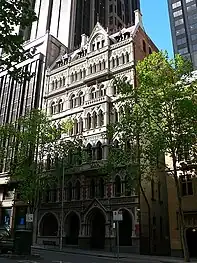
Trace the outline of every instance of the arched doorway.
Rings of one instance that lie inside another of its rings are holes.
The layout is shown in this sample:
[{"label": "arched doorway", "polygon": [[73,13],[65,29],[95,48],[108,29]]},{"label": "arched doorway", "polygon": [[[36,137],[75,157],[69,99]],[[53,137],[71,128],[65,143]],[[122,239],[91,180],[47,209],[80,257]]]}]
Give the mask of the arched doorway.
[{"label": "arched doorway", "polygon": [[78,239],[80,227],[80,222],[79,218],[77,214],[73,212],[68,217],[66,223],[67,227],[66,228],[66,244],[71,245],[78,245]]},{"label": "arched doorway", "polygon": [[58,232],[58,222],[56,217],[52,213],[48,213],[44,215],[40,223],[40,235],[43,236],[57,236]]},{"label": "arched doorway", "polygon": [[191,257],[197,257],[197,229],[195,228],[188,228],[186,232],[186,236],[187,240],[188,248],[190,256]]},{"label": "arched doorway", "polygon": [[123,218],[123,220],[119,222],[119,238],[120,246],[131,246],[132,244],[132,218],[130,214],[127,210],[122,210]]},{"label": "arched doorway", "polygon": [[93,209],[92,213],[91,214],[90,220],[89,220],[91,232],[91,248],[98,249],[104,249],[105,245],[105,218],[102,212],[98,209]]}]

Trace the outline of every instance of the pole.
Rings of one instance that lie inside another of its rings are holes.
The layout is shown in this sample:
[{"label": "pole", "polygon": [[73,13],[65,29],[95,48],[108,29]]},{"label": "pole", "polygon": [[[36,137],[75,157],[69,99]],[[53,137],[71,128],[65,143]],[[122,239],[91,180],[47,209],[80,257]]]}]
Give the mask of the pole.
[{"label": "pole", "polygon": [[120,262],[119,257],[119,221],[117,221],[116,224],[117,228],[116,226],[117,232],[117,263],[119,263]]},{"label": "pole", "polygon": [[64,184],[65,179],[64,168],[64,158],[62,161],[62,180],[61,195],[61,220],[60,225],[61,223],[60,228],[60,250],[62,250],[63,246],[63,219],[64,215],[63,217],[64,213],[64,186],[65,182]]}]

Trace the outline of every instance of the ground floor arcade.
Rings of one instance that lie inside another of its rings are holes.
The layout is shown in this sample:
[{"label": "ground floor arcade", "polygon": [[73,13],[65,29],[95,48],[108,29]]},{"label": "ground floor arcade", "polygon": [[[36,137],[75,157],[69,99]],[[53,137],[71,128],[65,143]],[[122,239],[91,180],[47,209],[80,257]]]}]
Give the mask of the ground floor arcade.
[{"label": "ground floor arcade", "polygon": [[[81,213],[75,210],[65,211],[63,222],[63,246],[72,246],[87,249],[100,249],[108,251],[113,251],[116,247],[116,230],[114,227],[112,216],[112,211],[108,211],[96,202],[85,213]],[[121,208],[124,220],[119,223],[119,240],[122,251],[129,252],[139,252],[139,242],[138,223],[132,209],[125,208]],[[46,240],[54,241],[53,244],[57,246],[60,244],[61,214],[57,211],[46,211],[40,215],[38,222],[38,232],[36,242],[39,245],[44,245]]]}]

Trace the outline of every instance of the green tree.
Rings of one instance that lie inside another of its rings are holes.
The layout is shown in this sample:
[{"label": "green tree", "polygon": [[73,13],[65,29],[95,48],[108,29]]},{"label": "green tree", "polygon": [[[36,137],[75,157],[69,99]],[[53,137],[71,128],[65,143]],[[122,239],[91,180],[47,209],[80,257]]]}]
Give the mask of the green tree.
[{"label": "green tree", "polygon": [[[39,110],[34,110],[25,116],[20,118],[14,123],[8,124],[0,127],[0,134],[2,134],[2,138],[0,152],[1,152],[0,157],[4,159],[4,158],[8,157],[7,162],[10,162],[10,183],[17,182],[17,191],[20,196],[20,200],[28,204],[29,210],[30,213],[34,213],[39,204],[40,196],[40,192],[42,192],[56,184],[58,180],[61,180],[61,171],[58,170],[64,160],[64,167],[68,169],[71,167],[71,162],[68,161],[69,154],[73,155],[79,145],[79,140],[76,139],[71,141],[66,137],[64,135],[72,128],[72,122],[68,121],[60,123],[57,125],[53,124],[47,117],[46,114]],[[12,156],[9,160],[8,152],[10,152]]]},{"label": "green tree", "polygon": [[[182,153],[186,151],[192,159],[195,157],[195,149],[197,137],[197,102],[196,98],[197,90],[196,82],[192,78],[191,69],[191,64],[180,56],[176,55],[174,59],[169,59],[166,53],[161,52],[157,53],[153,53],[142,61],[138,62],[136,70],[137,87],[129,84],[123,79],[116,80],[115,84],[120,93],[120,97],[119,102],[123,108],[120,120],[115,129],[123,142],[128,141],[134,146],[133,151],[138,169],[138,179],[142,179],[142,175],[145,167],[148,166],[151,172],[158,159],[160,164],[165,166],[166,170],[174,179],[177,194],[180,229],[180,235],[185,261],[189,262],[189,256],[186,238],[186,230],[184,216],[182,206],[182,194],[180,188],[178,165],[179,158]],[[172,168],[168,163],[162,162],[160,157],[166,155],[170,156],[172,160]]]},{"label": "green tree", "polygon": [[[20,71],[16,69],[15,65],[20,62],[26,59],[26,56],[24,52],[23,46],[24,40],[22,32],[28,29],[26,28],[31,28],[32,22],[36,20],[35,14],[33,10],[33,1],[29,0],[1,0],[0,5],[1,5],[0,12],[0,51],[2,48],[4,55],[0,57],[0,66],[4,68],[9,70],[11,74],[16,76]],[[20,29],[20,33],[18,34],[19,29]]]}]

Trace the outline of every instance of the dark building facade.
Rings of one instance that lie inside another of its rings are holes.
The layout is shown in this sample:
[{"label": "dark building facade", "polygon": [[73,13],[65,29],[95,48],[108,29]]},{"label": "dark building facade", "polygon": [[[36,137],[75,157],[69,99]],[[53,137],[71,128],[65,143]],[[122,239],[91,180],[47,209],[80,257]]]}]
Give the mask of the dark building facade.
[{"label": "dark building facade", "polygon": [[31,30],[31,40],[40,37],[48,31],[55,37],[59,39],[62,43],[72,50],[76,46],[80,45],[81,39],[81,35],[85,33],[89,36],[98,20],[104,28],[108,27],[112,30],[130,24],[134,24],[134,12],[136,9],[140,9],[140,5],[139,0],[120,0],[116,1],[112,0],[70,0],[66,1],[62,0],[36,0],[34,4],[35,4],[35,11],[38,17],[38,21],[34,22]]},{"label": "dark building facade", "polygon": [[169,11],[171,27],[173,44],[175,53],[178,53],[191,60],[192,63],[195,70],[197,67],[197,1],[195,0],[168,0]]}]

